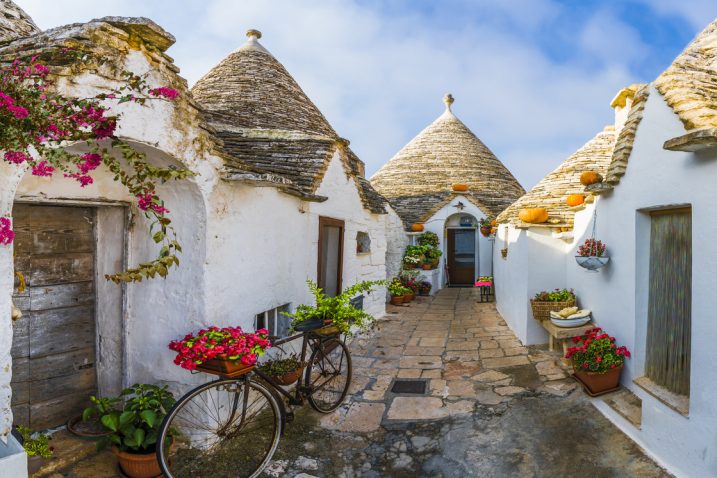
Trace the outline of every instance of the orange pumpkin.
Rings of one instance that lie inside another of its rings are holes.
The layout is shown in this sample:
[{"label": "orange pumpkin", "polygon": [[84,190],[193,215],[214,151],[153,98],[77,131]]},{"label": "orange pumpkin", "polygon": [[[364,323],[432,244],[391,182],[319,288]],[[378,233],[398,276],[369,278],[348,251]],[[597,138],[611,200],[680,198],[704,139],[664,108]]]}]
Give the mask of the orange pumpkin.
[{"label": "orange pumpkin", "polygon": [[582,185],[588,186],[597,183],[602,182],[603,178],[599,173],[592,171],[587,171],[582,173],[580,177],[580,181]]},{"label": "orange pumpkin", "polygon": [[566,202],[568,206],[573,207],[581,205],[585,202],[585,196],[582,194],[571,194],[566,198]]},{"label": "orange pumpkin", "polygon": [[498,221],[494,219],[490,221],[490,224],[492,227],[496,227],[498,223],[496,222]]},{"label": "orange pumpkin", "polygon": [[526,209],[521,209],[519,212],[519,219],[527,223],[543,223],[547,221],[549,215],[547,209],[543,208],[530,208]]},{"label": "orange pumpkin", "polygon": [[411,225],[411,231],[416,232],[422,232],[424,229],[424,225],[419,223],[415,223]]},{"label": "orange pumpkin", "polygon": [[460,183],[456,183],[458,184],[453,184],[452,189],[457,192],[465,192],[469,190],[469,186],[466,184]]}]

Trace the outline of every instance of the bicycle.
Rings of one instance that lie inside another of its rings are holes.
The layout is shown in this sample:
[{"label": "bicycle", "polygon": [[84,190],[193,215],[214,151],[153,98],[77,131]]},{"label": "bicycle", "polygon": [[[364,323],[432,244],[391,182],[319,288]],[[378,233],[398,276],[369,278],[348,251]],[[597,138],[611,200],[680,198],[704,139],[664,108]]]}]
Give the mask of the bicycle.
[{"label": "bicycle", "polygon": [[[218,379],[196,387],[179,399],[164,419],[157,438],[157,459],[166,478],[220,478],[257,477],[268,464],[276,450],[285,424],[293,419],[293,407],[303,406],[306,401],[319,413],[331,413],[343,403],[351,383],[352,370],[350,353],[337,328],[322,321],[307,321],[295,327],[299,334],[273,341],[273,346],[279,346],[302,338],[301,362],[308,365],[293,390],[287,390],[256,367],[235,376],[221,374]],[[312,352],[307,363],[306,358],[308,351]],[[286,410],[285,400],[291,410]]]}]

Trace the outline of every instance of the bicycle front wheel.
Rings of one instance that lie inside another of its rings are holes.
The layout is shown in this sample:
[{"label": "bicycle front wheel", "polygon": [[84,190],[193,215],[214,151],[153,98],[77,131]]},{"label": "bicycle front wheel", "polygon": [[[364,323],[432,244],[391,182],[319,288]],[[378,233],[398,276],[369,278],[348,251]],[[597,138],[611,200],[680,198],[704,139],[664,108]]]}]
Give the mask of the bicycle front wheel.
[{"label": "bicycle front wheel", "polygon": [[200,477],[223,478],[256,478],[273,456],[280,438],[281,423],[280,410],[272,394],[262,385],[249,380],[232,380],[228,379],[211,382],[196,388],[181,398],[167,415],[159,432],[157,454],[160,466],[166,478],[193,478]]},{"label": "bicycle front wheel", "polygon": [[345,343],[335,336],[326,340],[322,340],[312,354],[310,360],[305,379],[310,391],[308,398],[310,405],[316,410],[322,413],[329,413],[337,409],[343,402],[348,392],[352,376],[351,356]]}]

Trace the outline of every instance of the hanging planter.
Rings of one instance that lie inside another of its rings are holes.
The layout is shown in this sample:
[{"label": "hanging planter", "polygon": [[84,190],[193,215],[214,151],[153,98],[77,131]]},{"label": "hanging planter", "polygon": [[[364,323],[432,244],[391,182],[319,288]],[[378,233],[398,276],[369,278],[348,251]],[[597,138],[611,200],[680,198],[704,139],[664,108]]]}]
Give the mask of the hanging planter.
[{"label": "hanging planter", "polygon": [[579,246],[575,258],[578,265],[591,272],[596,272],[607,264],[610,258],[606,253],[606,245],[601,241],[595,239],[597,215],[595,210],[593,214],[593,226],[591,238],[585,240],[584,244]]}]

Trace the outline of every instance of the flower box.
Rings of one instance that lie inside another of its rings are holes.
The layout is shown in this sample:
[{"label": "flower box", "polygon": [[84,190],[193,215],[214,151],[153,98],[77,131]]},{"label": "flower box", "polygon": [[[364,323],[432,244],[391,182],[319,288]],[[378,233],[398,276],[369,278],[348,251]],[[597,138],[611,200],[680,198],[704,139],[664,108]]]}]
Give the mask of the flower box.
[{"label": "flower box", "polygon": [[218,375],[223,375],[235,377],[249,373],[253,369],[255,365],[245,365],[237,360],[229,360],[225,354],[220,354],[214,359],[208,360],[197,366],[197,370],[207,373]]}]

